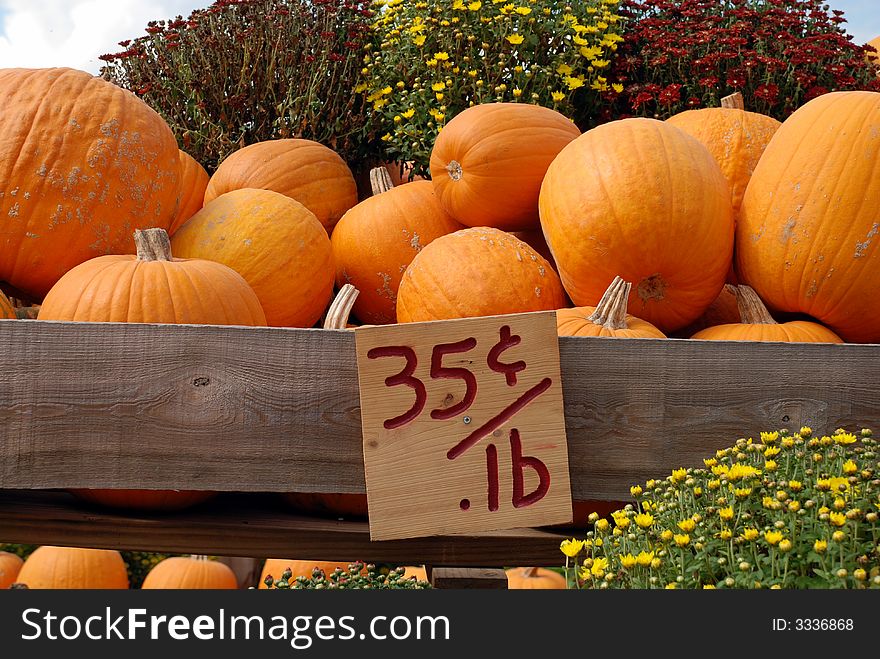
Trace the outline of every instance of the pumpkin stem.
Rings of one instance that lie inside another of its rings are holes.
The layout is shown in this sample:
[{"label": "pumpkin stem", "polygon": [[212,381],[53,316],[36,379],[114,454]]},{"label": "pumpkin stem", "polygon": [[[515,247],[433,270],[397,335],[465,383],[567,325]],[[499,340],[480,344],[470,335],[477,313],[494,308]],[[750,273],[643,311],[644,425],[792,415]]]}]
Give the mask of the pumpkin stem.
[{"label": "pumpkin stem", "polygon": [[770,314],[766,307],[757,294],[751,287],[744,285],[740,285],[735,288],[738,309],[741,317],[742,324],[777,324]]},{"label": "pumpkin stem", "polygon": [[385,166],[373,168],[370,172],[370,181],[373,196],[389,191],[393,188],[393,183],[389,171]]},{"label": "pumpkin stem", "polygon": [[628,298],[631,290],[631,283],[623,280],[620,276],[616,276],[601,298],[594,311],[587,319],[592,322],[610,329],[627,329],[626,319]]},{"label": "pumpkin stem", "polygon": [[158,227],[144,230],[136,230],[134,233],[134,240],[137,252],[137,260],[142,261],[172,261],[170,240],[167,231]]},{"label": "pumpkin stem", "polygon": [[533,578],[538,576],[538,572],[539,568],[537,567],[525,567],[522,575],[526,578]]},{"label": "pumpkin stem", "polygon": [[352,308],[359,294],[359,290],[350,284],[345,284],[339,291],[329,308],[323,326],[324,329],[346,329]]},{"label": "pumpkin stem", "polygon": [[721,108],[745,110],[743,95],[739,92],[734,93],[721,99]]},{"label": "pumpkin stem", "polygon": [[450,177],[453,181],[457,181],[461,179],[463,174],[463,171],[460,163],[455,160],[451,160],[446,167],[447,173],[448,171]]}]

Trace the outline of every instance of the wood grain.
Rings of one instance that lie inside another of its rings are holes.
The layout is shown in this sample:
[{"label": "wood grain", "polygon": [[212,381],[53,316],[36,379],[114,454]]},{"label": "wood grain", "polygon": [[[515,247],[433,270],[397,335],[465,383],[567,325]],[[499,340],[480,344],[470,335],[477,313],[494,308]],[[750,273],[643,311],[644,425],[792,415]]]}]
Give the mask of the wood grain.
[{"label": "wood grain", "polygon": [[[91,324],[3,320],[0,328],[0,488],[122,487],[214,489],[224,491],[284,491],[364,493],[365,489],[353,332],[233,327]],[[739,438],[770,429],[808,425],[818,430],[880,426],[880,345],[774,344],[645,339],[635,340],[565,337],[559,340],[572,490],[575,499],[626,500],[630,485],[666,475],[673,467],[699,465],[703,457]]]},{"label": "wood grain", "polygon": [[212,503],[182,513],[127,515],[109,512],[81,504],[70,495],[56,492],[0,491],[0,539],[5,542],[129,550],[147,550],[171,553],[196,553],[222,556],[291,557],[316,560],[382,562],[404,565],[424,564],[484,567],[512,564],[556,566],[560,564],[559,544],[565,536],[549,530],[523,529],[399,541],[370,542],[367,522],[338,521],[294,515],[277,504],[277,497],[251,494],[224,495]]},{"label": "wood grain", "polygon": [[437,567],[432,570],[431,582],[434,587],[440,589],[508,589],[508,580],[505,570],[498,568],[443,568]]}]

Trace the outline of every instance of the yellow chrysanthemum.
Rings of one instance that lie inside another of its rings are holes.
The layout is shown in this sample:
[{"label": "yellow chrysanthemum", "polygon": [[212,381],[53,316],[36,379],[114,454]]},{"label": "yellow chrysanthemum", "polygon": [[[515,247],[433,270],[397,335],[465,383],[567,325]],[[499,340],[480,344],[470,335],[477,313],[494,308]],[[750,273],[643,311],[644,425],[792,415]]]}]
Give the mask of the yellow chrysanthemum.
[{"label": "yellow chrysanthemum", "polygon": [[855,435],[851,433],[842,433],[834,435],[833,441],[837,443],[843,445],[854,444],[857,440]]},{"label": "yellow chrysanthemum", "polygon": [[843,468],[843,473],[849,475],[854,474],[858,471],[858,467],[855,462],[851,458],[844,463]]},{"label": "yellow chrysanthemum", "polygon": [[580,540],[573,538],[569,540],[567,539],[562,541],[560,545],[560,551],[567,556],[572,558],[578,555],[583,549],[585,544],[584,540]]},{"label": "yellow chrysanthemum", "polygon": [[676,483],[685,481],[687,477],[687,472],[685,468],[681,468],[672,471],[671,478],[672,482]]},{"label": "yellow chrysanthemum", "polygon": [[[565,98],[565,94],[563,92],[555,91],[551,93],[552,100],[557,103],[561,101]],[[631,488],[631,493],[634,489],[636,488]],[[638,488],[639,492],[641,491],[641,488]]]},{"label": "yellow chrysanthemum", "polygon": [[649,552],[641,551],[636,557],[636,561],[639,566],[644,567],[650,567],[654,559],[654,551]]},{"label": "yellow chrysanthemum", "polygon": [[813,548],[816,553],[824,553],[827,549],[827,540],[816,540],[814,543]]},{"label": "yellow chrysanthemum", "polygon": [[434,53],[434,59],[435,59],[439,61],[446,61],[449,59],[449,55],[445,51],[441,51],[441,52]]},{"label": "yellow chrysanthemum", "polygon": [[513,45],[518,45],[524,42],[524,38],[521,34],[512,34],[505,37],[508,42]]},{"label": "yellow chrysanthemum", "polygon": [[482,3],[478,0],[469,3],[467,6],[470,11],[477,11],[482,7]]},{"label": "yellow chrysanthemum", "polygon": [[446,87],[446,86],[445,82],[440,81],[442,82],[439,82],[433,83],[431,87],[433,91],[438,92],[443,91]]},{"label": "yellow chrysanthemum", "polygon": [[734,482],[744,479],[754,478],[762,473],[759,470],[752,466],[739,463],[734,463],[727,472],[727,477],[729,481]]},{"label": "yellow chrysanthemum", "polygon": [[696,525],[693,519],[688,519],[682,520],[677,523],[679,529],[687,533],[689,533],[693,531]]},{"label": "yellow chrysanthemum", "polygon": [[724,508],[719,509],[719,515],[722,520],[728,521],[734,518],[734,511],[732,507],[729,506]]},{"label": "yellow chrysanthemum", "polygon": [[414,109],[411,108],[401,113],[402,117],[408,119],[413,117],[415,113]]},{"label": "yellow chrysanthemum", "polygon": [[608,565],[608,559],[603,557],[599,557],[594,559],[591,567],[590,568],[590,572],[593,576],[601,578],[604,575]]},{"label": "yellow chrysanthemum", "polygon": [[742,536],[745,540],[749,541],[753,541],[757,539],[760,534],[757,528],[746,528],[743,532]]},{"label": "yellow chrysanthemum", "polygon": [[752,488],[738,488],[734,490],[735,497],[739,499],[744,499],[750,495],[752,491]]},{"label": "yellow chrysanthemum", "polygon": [[764,535],[765,540],[771,545],[776,546],[783,538],[783,534],[780,532],[775,530],[771,531],[767,530]]},{"label": "yellow chrysanthemum", "polygon": [[584,86],[584,80],[580,77],[566,76],[563,81],[567,86],[569,90],[577,89]]},{"label": "yellow chrysanthemum", "polygon": [[681,534],[679,535],[675,535],[674,538],[675,544],[680,547],[687,547],[690,543],[690,536],[687,534]]},{"label": "yellow chrysanthemum", "polygon": [[636,523],[640,528],[645,529],[649,528],[653,525],[654,521],[654,517],[652,515],[645,513],[641,513],[636,515],[634,519]]},{"label": "yellow chrysanthemum", "polygon": [[523,6],[515,8],[516,13],[520,15],[526,16],[531,14],[532,13],[532,9],[527,7],[521,7]]},{"label": "yellow chrysanthemum", "polygon": [[622,84],[616,83],[612,83],[611,87],[616,93],[620,94],[623,92],[624,88]]},{"label": "yellow chrysanthemum", "polygon": [[777,446],[768,446],[764,451],[764,457],[772,457],[780,453],[781,449]]},{"label": "yellow chrysanthemum", "polygon": [[[556,72],[562,75],[568,75],[572,73],[572,67],[566,64],[561,64],[556,68]],[[641,494],[642,490],[641,486],[634,486],[631,490],[631,494],[634,489],[638,489],[638,493]]]},{"label": "yellow chrysanthemum", "polygon": [[415,45],[420,47],[424,45],[426,38],[426,36],[422,35],[420,35],[413,38],[413,42]]},{"label": "yellow chrysanthemum", "polygon": [[623,569],[630,569],[637,565],[637,559],[631,554],[626,554],[620,556],[619,560]]},{"label": "yellow chrysanthemum", "polygon": [[829,520],[832,525],[839,527],[845,526],[847,520],[845,513],[835,512],[831,512],[829,515]]},{"label": "yellow chrysanthemum", "polygon": [[775,443],[778,439],[779,433],[775,431],[771,432],[761,432],[760,435],[762,443],[766,444],[770,444]]}]

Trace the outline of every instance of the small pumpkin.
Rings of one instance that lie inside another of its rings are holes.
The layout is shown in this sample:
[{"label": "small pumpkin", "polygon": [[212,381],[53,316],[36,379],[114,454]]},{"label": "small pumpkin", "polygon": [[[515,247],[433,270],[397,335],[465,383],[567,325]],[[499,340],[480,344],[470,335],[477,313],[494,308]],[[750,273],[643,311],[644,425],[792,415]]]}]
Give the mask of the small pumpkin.
[{"label": "small pumpkin", "polygon": [[631,284],[616,276],[597,305],[593,307],[580,307],[557,310],[557,328],[559,336],[597,336],[619,338],[666,338],[665,334],[649,323],[626,313]]},{"label": "small pumpkin", "polygon": [[50,546],[40,546],[27,559],[22,566],[16,580],[32,589],[129,589],[128,573],[124,560],[118,551],[108,550]]},{"label": "small pumpkin", "polygon": [[352,283],[360,292],[353,309],[355,315],[360,321],[370,324],[386,324],[395,322],[397,294],[403,274],[416,255],[435,239],[464,228],[444,211],[437,200],[432,183],[428,181],[417,181],[393,188],[384,168],[377,168],[371,172],[374,195],[349,210],[336,225],[331,238],[337,287]]},{"label": "small pumpkin", "polygon": [[508,589],[512,590],[517,589],[557,589],[566,590],[567,586],[565,577],[559,573],[546,568],[536,567],[519,567],[506,570],[508,581]]},{"label": "small pumpkin", "polygon": [[581,134],[571,120],[551,109],[526,103],[487,103],[472,106],[454,117],[439,134],[432,149],[430,161],[430,171],[436,195],[442,207],[456,220],[468,226],[488,226],[512,231],[538,228],[538,198],[542,180],[550,164],[563,148]]},{"label": "small pumpkin", "polygon": [[180,228],[171,240],[172,252],[182,258],[204,259],[224,264],[241,275],[254,291],[265,313],[268,326],[311,328],[320,318],[330,300],[334,277],[333,259],[330,239],[315,215],[299,202],[284,195],[270,190],[244,188],[225,193],[209,202]]},{"label": "small pumpkin", "polygon": [[694,334],[692,339],[715,340],[827,343],[843,343],[842,339],[830,330],[817,323],[806,321],[792,321],[779,324],[774,320],[761,300],[751,287],[740,285],[735,288],[741,322],[710,327]]},{"label": "small pumpkin", "polygon": [[461,230],[436,239],[417,255],[404,274],[398,294],[397,311],[398,322],[414,322],[507,314],[558,309],[566,306],[566,297],[558,276],[548,262],[526,243],[501,230],[487,227],[478,227]]},{"label": "small pumpkin", "polygon": [[193,157],[181,150],[179,151],[180,171],[179,183],[180,199],[177,213],[168,231],[171,236],[190,218],[203,207],[205,191],[209,180],[209,175],[201,165]]},{"label": "small pumpkin", "polygon": [[209,181],[204,198],[205,204],[230,191],[243,188],[255,188],[275,191],[298,201],[312,212],[329,233],[345,212],[358,203],[357,185],[351,171],[341,157],[332,150],[314,141],[296,138],[264,141],[252,144],[234,152],[221,163]]},{"label": "small pumpkin", "polygon": [[142,585],[142,589],[238,589],[237,576],[229,566],[214,560],[208,560],[206,556],[179,556],[164,559],[155,565],[147,575]]},{"label": "small pumpkin", "polygon": [[292,581],[299,577],[311,578],[315,569],[321,569],[328,577],[337,567],[347,571],[350,563],[342,561],[320,561],[285,559],[270,559],[265,560],[258,589],[267,589],[265,581],[269,575],[276,581],[280,580],[285,570],[290,569],[292,573],[290,580]]},{"label": "small pumpkin", "polygon": [[632,118],[606,123],[581,135],[562,150],[550,166],[541,187],[540,212],[542,229],[554,256],[565,289],[576,306],[595,306],[615,274],[633,283],[628,309],[666,334],[691,323],[701,315],[722,289],[732,259],[734,226],[729,185],[712,154],[694,138],[668,123],[646,118]]},{"label": "small pumpkin", "polygon": [[0,551],[0,590],[7,589],[15,582],[23,564],[23,560],[18,555],[3,551]]}]

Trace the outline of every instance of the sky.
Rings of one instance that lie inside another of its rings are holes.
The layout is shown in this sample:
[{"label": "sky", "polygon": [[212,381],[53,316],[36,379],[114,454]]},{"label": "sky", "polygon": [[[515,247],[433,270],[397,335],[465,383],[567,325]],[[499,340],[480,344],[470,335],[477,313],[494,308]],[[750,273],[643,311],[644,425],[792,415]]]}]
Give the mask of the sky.
[{"label": "sky", "polygon": [[[0,68],[15,67],[37,68],[59,66],[77,68],[97,74],[101,65],[100,54],[119,51],[118,42],[142,35],[148,21],[188,15],[193,9],[210,5],[211,0],[0,0]],[[848,21],[847,28],[859,44],[880,36],[880,0],[826,0],[832,9],[845,10]]]}]

